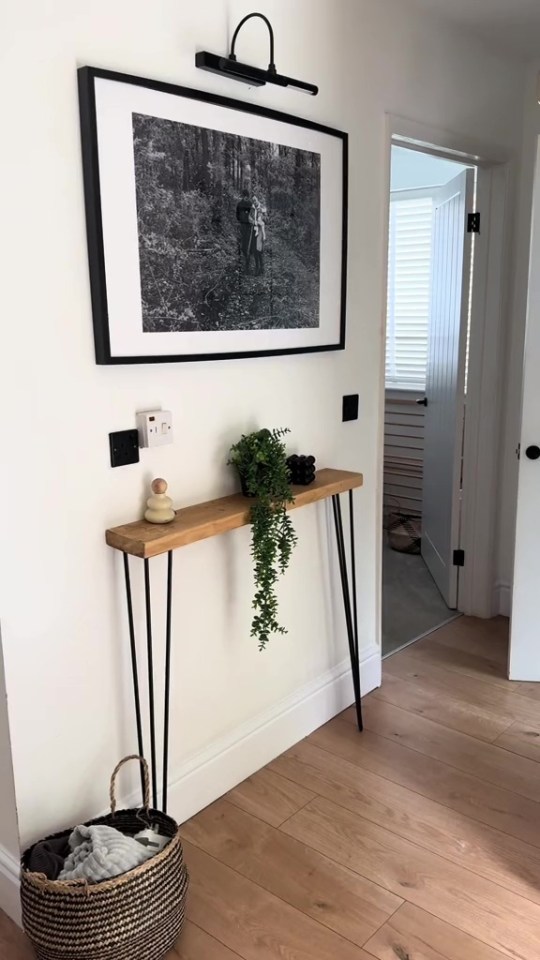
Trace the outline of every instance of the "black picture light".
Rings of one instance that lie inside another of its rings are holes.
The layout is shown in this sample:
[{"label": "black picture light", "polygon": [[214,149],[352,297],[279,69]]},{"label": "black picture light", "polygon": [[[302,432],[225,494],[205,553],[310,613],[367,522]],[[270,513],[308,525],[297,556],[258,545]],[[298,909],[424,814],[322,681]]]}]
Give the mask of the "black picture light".
[{"label": "black picture light", "polygon": [[[272,26],[267,17],[260,13],[255,12],[249,14],[242,19],[234,31],[229,55],[224,57],[204,51],[197,52],[195,58],[196,66],[207,71],[227,76],[252,86],[260,86],[270,83],[284,87],[290,87],[302,92],[317,96],[318,87],[314,85],[277,73],[274,58],[274,34]],[[270,62],[267,70],[245,64],[238,61],[235,52],[235,47],[238,34],[243,25],[250,19],[256,17],[262,19],[268,28],[270,44]]]}]

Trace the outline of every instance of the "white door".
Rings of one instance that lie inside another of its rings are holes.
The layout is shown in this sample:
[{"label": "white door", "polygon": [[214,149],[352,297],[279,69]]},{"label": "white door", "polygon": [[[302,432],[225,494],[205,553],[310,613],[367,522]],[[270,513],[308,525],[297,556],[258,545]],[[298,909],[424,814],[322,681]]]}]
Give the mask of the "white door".
[{"label": "white door", "polygon": [[540,593],[540,458],[540,378],[538,372],[540,365],[540,150],[537,158],[529,282],[526,339],[525,343],[523,399],[518,489],[516,539],[513,586],[509,668],[509,679],[540,681],[540,629],[538,611],[538,600]]},{"label": "white door", "polygon": [[434,198],[432,248],[430,327],[426,389],[422,523],[422,556],[448,606],[454,609],[457,605],[457,568],[453,562],[453,551],[459,547],[459,532],[466,353],[471,257],[471,234],[467,234],[467,213],[473,210],[474,188],[474,170],[465,170],[438,191]]}]

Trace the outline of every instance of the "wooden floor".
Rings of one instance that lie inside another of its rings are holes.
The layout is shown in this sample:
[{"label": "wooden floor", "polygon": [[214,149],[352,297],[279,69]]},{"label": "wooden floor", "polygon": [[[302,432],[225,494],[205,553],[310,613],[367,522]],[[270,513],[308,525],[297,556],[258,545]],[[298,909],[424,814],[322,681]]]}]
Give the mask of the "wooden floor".
[{"label": "wooden floor", "polygon": [[[364,699],[365,733],[357,733],[351,709],[320,729],[182,827],[191,878],[187,926],[169,960],[467,960],[540,959],[540,686],[506,681],[507,625],[503,619],[488,622],[461,618],[383,663],[383,687]],[[19,933],[8,924],[0,925],[1,960],[25,960],[32,956]]]}]

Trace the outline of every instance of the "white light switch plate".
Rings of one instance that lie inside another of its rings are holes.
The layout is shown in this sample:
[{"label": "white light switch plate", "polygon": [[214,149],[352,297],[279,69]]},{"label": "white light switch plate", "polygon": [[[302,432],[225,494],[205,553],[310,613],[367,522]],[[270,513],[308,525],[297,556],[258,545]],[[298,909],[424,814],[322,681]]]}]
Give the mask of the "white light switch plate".
[{"label": "white light switch plate", "polygon": [[155,411],[147,411],[137,414],[137,425],[139,436],[139,446],[143,448],[146,447],[152,447],[173,443],[172,418],[172,413],[169,411],[157,410]]}]

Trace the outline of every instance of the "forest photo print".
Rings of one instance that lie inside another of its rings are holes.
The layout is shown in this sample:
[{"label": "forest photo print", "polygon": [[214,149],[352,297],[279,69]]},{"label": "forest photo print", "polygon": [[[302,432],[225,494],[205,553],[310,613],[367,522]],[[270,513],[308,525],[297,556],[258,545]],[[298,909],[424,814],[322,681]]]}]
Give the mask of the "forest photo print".
[{"label": "forest photo print", "polygon": [[319,322],[320,195],[320,155],[308,151],[169,120],[133,114],[133,131],[143,326],[147,332],[278,329],[317,327]]},{"label": "forest photo print", "polygon": [[309,120],[209,93],[85,66],[78,71],[87,232],[96,361],[101,364],[197,361],[344,349],[345,343],[347,238],[348,134]]}]

